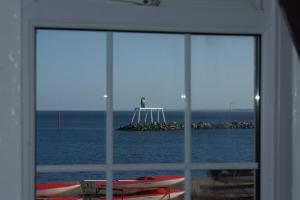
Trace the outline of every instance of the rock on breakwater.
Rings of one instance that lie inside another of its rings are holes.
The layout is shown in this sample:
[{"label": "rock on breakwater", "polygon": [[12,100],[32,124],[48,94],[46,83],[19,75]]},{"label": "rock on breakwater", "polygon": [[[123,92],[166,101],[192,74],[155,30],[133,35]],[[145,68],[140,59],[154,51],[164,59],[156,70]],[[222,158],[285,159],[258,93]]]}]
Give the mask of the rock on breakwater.
[{"label": "rock on breakwater", "polygon": [[[165,123],[161,123],[155,122],[153,123],[130,123],[126,125],[119,127],[118,130],[125,131],[170,131],[183,130],[184,128],[184,123],[171,122]],[[252,122],[242,121],[244,122],[229,122],[219,123],[203,122],[193,123],[191,124],[191,128],[196,130],[199,129],[251,129],[255,127],[255,124]]]},{"label": "rock on breakwater", "polygon": [[182,123],[171,122],[167,123],[159,123],[155,122],[153,123],[131,123],[127,125],[119,127],[118,130],[127,131],[162,131],[179,130],[183,130],[184,128],[184,124]]}]

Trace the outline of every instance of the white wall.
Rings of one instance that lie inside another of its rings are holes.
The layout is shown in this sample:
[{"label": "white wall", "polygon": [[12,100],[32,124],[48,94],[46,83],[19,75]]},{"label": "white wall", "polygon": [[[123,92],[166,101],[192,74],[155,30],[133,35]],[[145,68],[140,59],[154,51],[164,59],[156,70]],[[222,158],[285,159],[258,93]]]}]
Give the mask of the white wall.
[{"label": "white wall", "polygon": [[293,200],[299,200],[300,198],[300,61],[296,51],[294,47],[293,50],[293,87],[293,125],[292,146],[293,147],[292,152],[292,194]]},{"label": "white wall", "polygon": [[294,47],[285,15],[281,14],[280,9],[278,9],[276,24],[277,27],[276,32],[276,53],[277,75],[278,80],[277,83],[278,87],[277,92],[277,110],[276,114],[279,123],[277,125],[276,152],[277,156],[276,169],[276,199],[281,200],[287,200],[291,199],[296,200],[300,200],[300,122],[300,64],[299,57]]},{"label": "white wall", "polygon": [[291,146],[292,132],[292,84],[292,42],[285,19],[278,9],[277,20],[276,22],[277,26],[277,48],[276,63],[278,66],[278,91],[277,100],[278,104],[277,117],[278,122],[277,127],[277,139],[276,143],[277,157],[276,169],[277,181],[277,196],[280,200],[287,199],[291,199],[292,184],[291,180],[292,176],[292,170],[291,166],[292,158],[292,150]]},{"label": "white wall", "polygon": [[20,79],[20,40],[21,31],[20,14],[20,8],[21,0],[0,0],[0,22],[1,26],[0,31],[0,192],[1,196],[0,199],[13,200],[21,200],[21,156],[20,152],[21,148],[20,113],[21,90]]}]

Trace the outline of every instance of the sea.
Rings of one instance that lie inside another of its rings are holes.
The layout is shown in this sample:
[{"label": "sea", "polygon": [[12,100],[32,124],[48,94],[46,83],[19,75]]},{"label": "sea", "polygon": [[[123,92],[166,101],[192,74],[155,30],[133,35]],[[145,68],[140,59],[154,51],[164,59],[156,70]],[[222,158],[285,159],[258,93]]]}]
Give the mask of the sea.
[{"label": "sea", "polygon": [[[58,126],[58,111],[37,111],[36,116],[36,165],[61,165],[84,164],[104,164],[106,159],[106,114],[102,111],[60,111],[60,122]],[[113,162],[117,164],[156,163],[177,163],[184,162],[184,130],[170,131],[152,131],[147,132],[131,131],[119,131],[118,128],[131,122],[133,115],[133,111],[115,111],[113,114]],[[212,163],[245,162],[250,162],[254,161],[255,148],[255,129],[203,129],[201,130],[192,130],[192,138],[191,151],[192,162],[199,163],[208,162]],[[196,111],[192,112],[192,122],[214,122],[218,123],[227,122],[254,121],[254,115],[252,110],[215,110],[213,111]],[[105,173],[101,172],[69,172],[65,173],[36,173],[37,182],[78,181],[85,179],[101,179],[105,178]],[[161,175],[165,174],[172,175],[183,175],[183,171],[150,171],[118,171],[114,172],[114,179],[129,178],[134,178],[142,176]],[[176,122],[180,123],[184,121],[184,113],[177,111],[165,111],[166,122]],[[194,171],[191,176],[206,176],[207,172],[203,171]],[[157,121],[157,113],[154,113],[153,119]],[[141,120],[145,120],[145,115],[141,115]],[[163,119],[160,114],[160,121]],[[148,123],[150,118],[148,114]]]}]

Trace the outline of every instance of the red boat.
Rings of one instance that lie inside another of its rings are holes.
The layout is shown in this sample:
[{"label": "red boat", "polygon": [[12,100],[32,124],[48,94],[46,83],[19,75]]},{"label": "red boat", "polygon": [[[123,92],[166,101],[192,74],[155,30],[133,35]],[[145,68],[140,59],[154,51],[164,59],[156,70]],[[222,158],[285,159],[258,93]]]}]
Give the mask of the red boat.
[{"label": "red boat", "polygon": [[[36,185],[36,197],[77,197],[81,195],[105,195],[105,190],[106,180],[85,180],[80,183],[41,183]],[[184,181],[184,176],[153,176],[149,177],[143,177],[135,179],[123,180],[113,180],[113,195],[119,195],[134,194],[139,192],[146,191],[152,192],[153,191],[157,191],[157,188],[165,188],[180,183]]]}]

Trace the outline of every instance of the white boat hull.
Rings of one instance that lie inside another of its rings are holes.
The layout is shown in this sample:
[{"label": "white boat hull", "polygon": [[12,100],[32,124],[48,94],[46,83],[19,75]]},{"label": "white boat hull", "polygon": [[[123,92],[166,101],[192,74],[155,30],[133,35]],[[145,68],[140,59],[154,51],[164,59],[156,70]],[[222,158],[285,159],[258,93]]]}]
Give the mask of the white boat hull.
[{"label": "white boat hull", "polygon": [[76,184],[76,185],[55,188],[43,189],[36,190],[36,196],[39,197],[57,197],[72,196],[76,196],[81,193],[80,184]]}]

